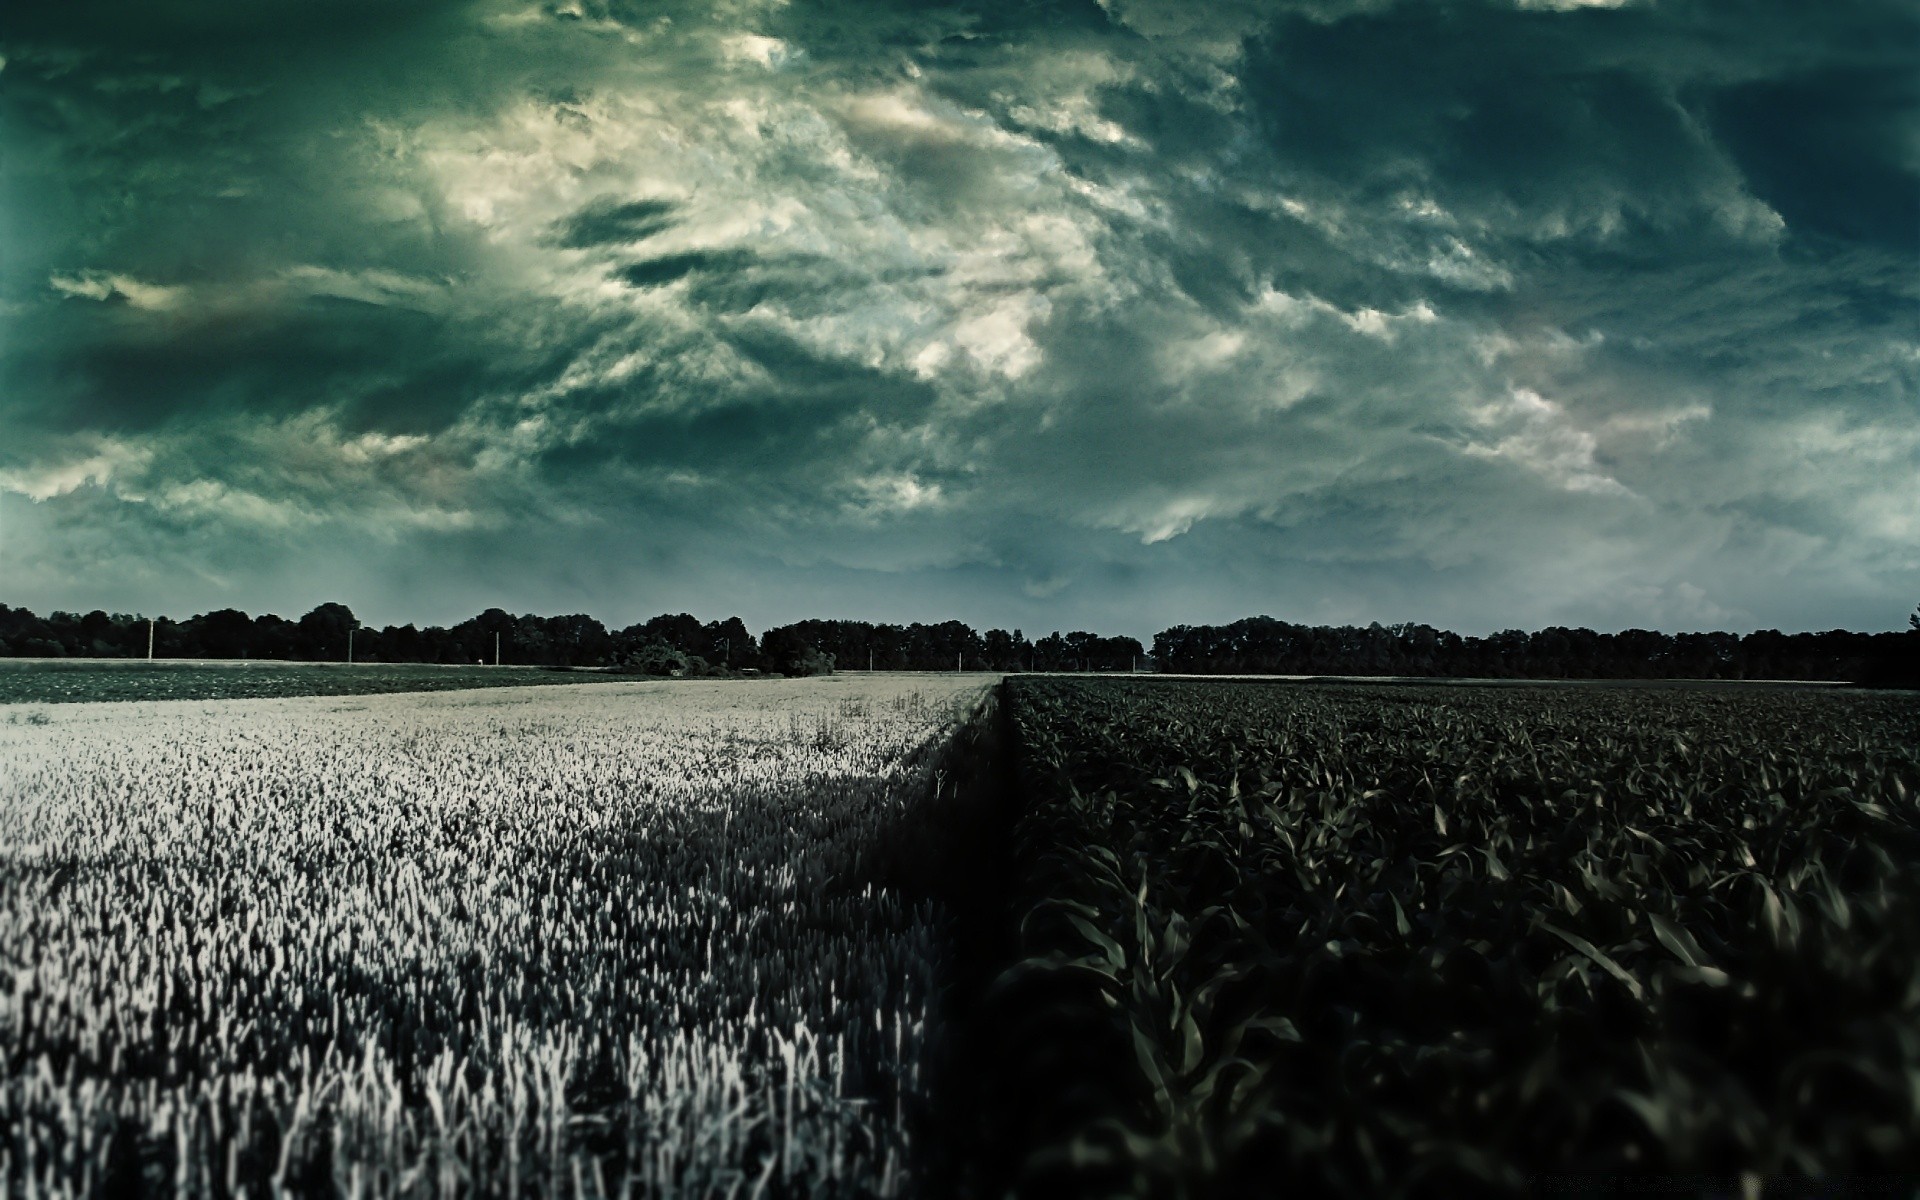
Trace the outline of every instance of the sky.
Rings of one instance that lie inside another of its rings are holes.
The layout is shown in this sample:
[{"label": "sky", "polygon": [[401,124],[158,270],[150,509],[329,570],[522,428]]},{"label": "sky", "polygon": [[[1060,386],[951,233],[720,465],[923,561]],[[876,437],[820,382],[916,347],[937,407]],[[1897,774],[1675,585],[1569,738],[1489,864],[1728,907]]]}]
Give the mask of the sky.
[{"label": "sky", "polygon": [[1563,624],[1606,629],[1895,629],[1920,600],[1920,11],[1907,0],[1239,0],[1010,0],[964,4],[823,0],[339,0],[26,0],[0,12],[0,601],[46,609],[187,613],[226,606],[293,616],[333,599],[371,622],[451,623],[488,606],[625,623],[672,610],[766,626],[813,616],[1133,634],[1262,614],[1303,623],[1423,622],[1468,633]]}]

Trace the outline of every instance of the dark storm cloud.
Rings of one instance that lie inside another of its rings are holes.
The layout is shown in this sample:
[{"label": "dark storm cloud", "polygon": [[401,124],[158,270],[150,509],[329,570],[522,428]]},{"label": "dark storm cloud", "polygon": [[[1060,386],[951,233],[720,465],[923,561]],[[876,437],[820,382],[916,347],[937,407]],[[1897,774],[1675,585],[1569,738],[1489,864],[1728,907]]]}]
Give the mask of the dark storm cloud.
[{"label": "dark storm cloud", "polygon": [[1518,623],[1888,625],[1920,589],[1920,207],[1914,14],[1902,3],[1249,2],[570,4],[234,5],[182,2],[10,10],[0,26],[0,113],[10,160],[0,194],[0,525],[19,603],[299,606],[319,587],[353,589],[396,619],[448,618],[485,603],[591,609],[618,620],[660,607],[739,610],[759,622],[816,613],[1129,630],[1264,611],[1316,620],[1425,619],[1474,630]]},{"label": "dark storm cloud", "polygon": [[752,257],[739,253],[687,252],[639,262],[618,269],[615,274],[623,283],[636,288],[656,287],[675,282],[691,275],[730,271],[752,265]]},{"label": "dark storm cloud", "polygon": [[643,241],[672,227],[676,205],[670,201],[654,199],[624,201],[608,198],[590,205],[556,224],[557,244],[572,250],[611,245],[627,245]]},{"label": "dark storm cloud", "polygon": [[1910,116],[1920,105],[1920,75],[1908,61],[1859,72],[1817,72],[1781,80],[1767,80],[1728,89],[1712,106],[1713,124],[1756,193],[1796,229],[1874,243],[1910,256],[1920,252],[1920,187],[1915,183]]}]

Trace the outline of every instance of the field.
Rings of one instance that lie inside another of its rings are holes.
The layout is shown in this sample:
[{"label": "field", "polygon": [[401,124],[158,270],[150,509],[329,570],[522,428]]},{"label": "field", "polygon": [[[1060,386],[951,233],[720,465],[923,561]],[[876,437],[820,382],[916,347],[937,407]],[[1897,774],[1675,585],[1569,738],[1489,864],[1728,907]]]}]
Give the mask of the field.
[{"label": "field", "polygon": [[1843,1178],[1849,1194],[1916,1195],[1920,1117],[1920,697],[1804,689],[1356,684],[886,674],[809,680],[604,682],[597,686],[283,699],[9,705],[0,710],[0,1168],[9,1195],[1007,1196],[1514,1195],[1606,1192],[1627,1175],[1672,1195],[1803,1195],[1792,1179]]},{"label": "field", "polygon": [[307,696],[381,694],[606,681],[600,673],[538,668],[427,664],[315,663],[215,660],[0,659],[0,705],[191,699],[256,699]]},{"label": "field", "polygon": [[1016,830],[1020,962],[994,997],[994,1037],[1007,1047],[995,1133],[1022,1194],[1202,1195],[1267,1193],[1280,1181],[1314,1195],[1451,1195],[1606,1190],[1623,1174],[1657,1175],[1682,1193],[1705,1194],[1721,1181],[1835,1177],[1910,1196],[1920,1168],[1920,711],[1913,696],[1542,687],[1490,689],[1022,679],[1008,684],[1025,805]]},{"label": "field", "polygon": [[981,677],[906,677],[862,682],[693,682],[331,699],[58,705],[33,723],[0,724],[0,1176],[14,1195],[304,1193],[353,1195],[897,1194],[913,1156],[939,927],[933,906],[887,885],[937,801],[948,744],[985,689]]}]

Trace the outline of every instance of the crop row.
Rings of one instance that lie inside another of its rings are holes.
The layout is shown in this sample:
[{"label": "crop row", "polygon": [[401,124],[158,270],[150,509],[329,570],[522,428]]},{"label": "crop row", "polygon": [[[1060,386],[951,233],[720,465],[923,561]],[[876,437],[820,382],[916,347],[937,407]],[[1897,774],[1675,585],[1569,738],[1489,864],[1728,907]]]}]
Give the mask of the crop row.
[{"label": "crop row", "polygon": [[1008,701],[1027,808],[1017,827],[1021,963],[1003,977],[993,1005],[1008,1048],[996,1137],[1014,1149],[1011,1181],[1029,1194],[1195,1195],[1272,1193],[1284,1187],[1347,1195],[1510,1194],[1621,1173],[1760,1178],[1914,1172],[1920,1154],[1920,710],[1911,697],[1546,688],[1484,689],[1014,679]]}]

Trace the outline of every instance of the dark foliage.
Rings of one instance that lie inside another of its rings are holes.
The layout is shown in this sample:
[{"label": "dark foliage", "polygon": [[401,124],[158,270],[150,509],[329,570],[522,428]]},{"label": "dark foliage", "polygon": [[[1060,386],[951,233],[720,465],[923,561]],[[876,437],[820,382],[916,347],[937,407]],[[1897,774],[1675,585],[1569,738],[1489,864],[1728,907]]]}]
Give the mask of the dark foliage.
[{"label": "dark foliage", "polygon": [[1129,670],[1138,665],[1144,650],[1136,639],[1121,637],[1108,638],[1080,630],[1063,636],[1057,632],[1031,643],[1021,630],[992,629],[982,634],[959,621],[897,625],[860,621],[806,620],[781,628],[831,656],[840,669],[947,671],[1030,671]]},{"label": "dark foliage", "polygon": [[1511,629],[1482,638],[1467,637],[1417,624],[1330,627],[1296,625],[1269,617],[1251,617],[1223,626],[1175,626],[1156,635],[1153,654],[1161,670],[1176,673],[1588,679],[1835,680],[1892,682],[1901,676],[1890,667],[1905,661],[1908,680],[1920,640],[1920,627],[1908,632],[1862,633],[1841,630],[1791,634],[1768,629],[1743,635],[1721,632],[1671,634],[1637,628],[1613,634],[1557,626],[1531,633]]},{"label": "dark foliage", "polygon": [[[688,613],[664,614],[613,632],[587,614],[516,617],[496,607],[451,627],[360,627],[349,607],[328,602],[294,621],[225,608],[179,621],[160,616],[151,622],[152,651],[159,658],[343,661],[370,662],[448,663],[620,667],[655,645],[723,671],[751,668],[782,673],[815,673],[823,669],[880,670],[1128,673],[1141,668],[1176,673],[1588,679],[1849,680],[1888,686],[1920,686],[1920,622],[1906,632],[1687,633],[1629,630],[1614,634],[1560,627],[1471,638],[1417,624],[1332,627],[1295,625],[1269,617],[1251,617],[1223,626],[1174,626],[1156,635],[1150,656],[1136,639],[1076,631],[1029,640],[1021,630],[976,630],[959,621],[901,624],[809,619],[767,631],[786,649],[771,655],[737,616],[704,623]],[[46,617],[0,604],[0,657],[143,658],[148,650],[149,619],[126,614],[54,612]]]},{"label": "dark foliage", "polygon": [[1006,690],[1023,794],[1013,837],[1019,944],[991,1002],[1007,1045],[993,1111],[1014,1191],[1024,1195],[1526,1195],[1546,1180],[1696,1179],[1675,1194],[1733,1194],[1734,1178],[1843,1177],[1911,1186],[1920,1060],[1920,889],[1920,712],[1909,698],[1803,690],[1418,688],[1229,682],[1010,680]]}]

